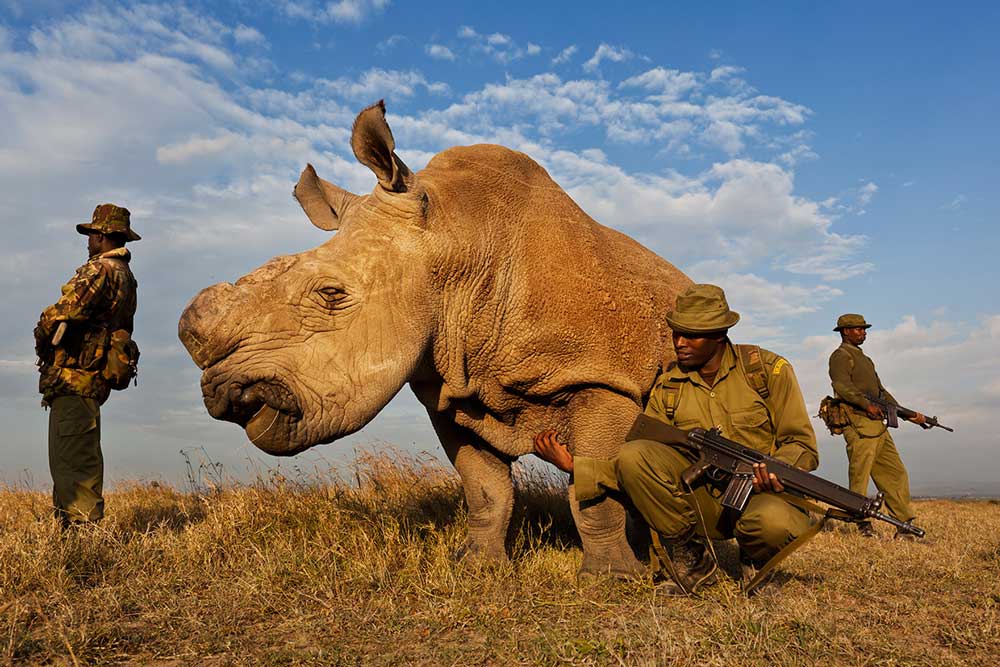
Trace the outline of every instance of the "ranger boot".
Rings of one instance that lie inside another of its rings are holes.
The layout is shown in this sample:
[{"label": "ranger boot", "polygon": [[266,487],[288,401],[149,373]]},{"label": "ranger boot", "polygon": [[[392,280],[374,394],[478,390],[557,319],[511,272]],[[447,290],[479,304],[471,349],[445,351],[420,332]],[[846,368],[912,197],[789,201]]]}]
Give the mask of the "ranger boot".
[{"label": "ranger boot", "polygon": [[717,580],[717,563],[704,537],[695,535],[683,540],[661,540],[663,548],[670,563],[663,563],[663,569],[669,578],[659,587],[661,591],[669,595],[689,595],[703,587],[714,584]]}]

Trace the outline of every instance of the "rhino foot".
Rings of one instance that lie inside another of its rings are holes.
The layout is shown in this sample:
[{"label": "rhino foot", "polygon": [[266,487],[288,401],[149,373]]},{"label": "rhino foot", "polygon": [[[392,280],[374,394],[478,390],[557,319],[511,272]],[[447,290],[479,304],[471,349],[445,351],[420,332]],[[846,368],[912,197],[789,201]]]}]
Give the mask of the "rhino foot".
[{"label": "rhino foot", "polygon": [[476,540],[470,537],[455,553],[455,559],[460,562],[465,562],[489,564],[507,563],[509,559],[502,542],[496,544],[494,540]]},{"label": "rhino foot", "polygon": [[626,543],[623,547],[616,545],[607,545],[611,548],[585,551],[583,561],[577,576],[581,582],[597,578],[634,579],[647,577],[648,569],[637,560]]}]

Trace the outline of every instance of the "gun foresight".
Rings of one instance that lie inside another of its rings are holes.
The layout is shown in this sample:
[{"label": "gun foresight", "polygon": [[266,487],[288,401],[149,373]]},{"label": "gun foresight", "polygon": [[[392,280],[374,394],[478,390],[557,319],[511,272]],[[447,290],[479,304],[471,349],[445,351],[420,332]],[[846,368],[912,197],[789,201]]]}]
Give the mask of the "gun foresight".
[{"label": "gun foresight", "polygon": [[894,525],[899,533],[910,534],[922,539],[926,534],[924,530],[916,526],[909,522],[904,522],[887,515],[880,512],[875,512],[870,516]]}]

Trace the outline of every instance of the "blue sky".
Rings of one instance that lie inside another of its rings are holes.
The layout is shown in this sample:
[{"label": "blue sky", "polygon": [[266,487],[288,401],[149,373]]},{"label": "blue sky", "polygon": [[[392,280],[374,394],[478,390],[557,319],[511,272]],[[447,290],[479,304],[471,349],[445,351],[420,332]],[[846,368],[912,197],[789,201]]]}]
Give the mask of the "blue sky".
[{"label": "blue sky", "polygon": [[[144,240],[133,248],[141,298],[136,336],[144,350],[139,387],[114,397],[105,409],[105,448],[110,481],[137,478],[179,479],[184,463],[177,450],[199,446],[237,474],[252,462],[278,463],[251,448],[236,426],[213,422],[201,407],[197,371],[176,340],[176,319],[191,295],[214,281],[235,279],[274,255],[313,247],[324,239],[287,195],[307,160],[326,178],[362,193],[374,186],[370,172],[355,163],[348,147],[349,125],[358,110],[384,97],[400,155],[415,169],[448,145],[488,141],[521,149],[539,160],[591,216],[638,239],[700,280],[720,283],[744,318],[733,339],[758,342],[790,357],[812,408],[827,391],[825,360],[837,341],[830,328],[840,312],[859,311],[876,324],[867,347],[897,398],[953,422],[954,437],[904,428],[897,438],[918,492],[999,492],[992,419],[1000,398],[997,195],[1000,9],[986,3],[795,3],[637,6],[623,12],[605,3],[409,3],[377,1],[149,4],[0,0],[0,219],[9,247],[0,274],[6,316],[0,324],[0,418],[9,427],[0,448],[3,478],[45,480],[45,413],[38,409],[30,332],[37,315],[84,257],[85,242],[71,231],[102,200],[127,205]],[[405,390],[371,425],[345,442],[324,446],[281,465],[321,465],[377,441],[412,449],[437,449],[426,417]],[[841,442],[822,435],[823,474],[844,481],[846,462]]]}]

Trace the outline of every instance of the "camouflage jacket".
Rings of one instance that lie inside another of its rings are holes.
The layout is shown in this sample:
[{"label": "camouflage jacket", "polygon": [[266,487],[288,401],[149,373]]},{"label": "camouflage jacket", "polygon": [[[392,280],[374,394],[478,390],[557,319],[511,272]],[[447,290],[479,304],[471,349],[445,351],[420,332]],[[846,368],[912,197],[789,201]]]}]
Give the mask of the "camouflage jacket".
[{"label": "camouflage jacket", "polygon": [[[137,304],[136,281],[129,267],[130,253],[123,247],[95,256],[77,270],[73,278],[62,287],[62,297],[43,311],[35,331],[36,348],[40,361],[39,390],[47,403],[57,396],[73,394],[93,398],[102,403],[107,399],[110,389],[102,374],[111,333],[118,329],[125,329],[131,333]],[[50,341],[61,322],[67,322],[67,328],[60,344],[54,348]]]}]

